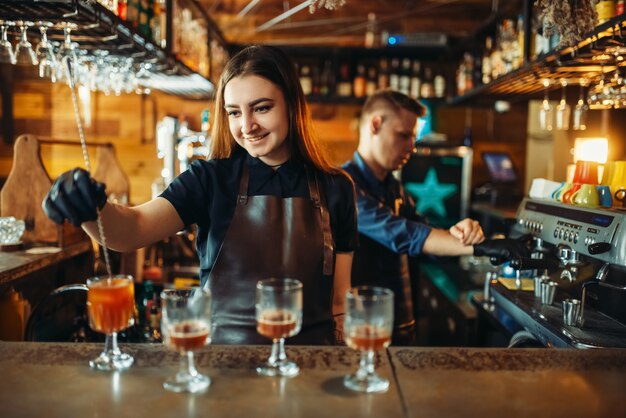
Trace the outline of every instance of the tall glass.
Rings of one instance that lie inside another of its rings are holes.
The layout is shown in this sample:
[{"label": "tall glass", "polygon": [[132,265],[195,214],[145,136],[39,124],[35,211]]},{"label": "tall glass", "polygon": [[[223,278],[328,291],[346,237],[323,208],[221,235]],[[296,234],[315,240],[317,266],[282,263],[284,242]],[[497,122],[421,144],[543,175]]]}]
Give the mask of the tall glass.
[{"label": "tall glass", "polygon": [[302,292],[303,286],[300,281],[292,279],[282,279],[272,278],[259,281],[256,286],[256,308],[257,332],[261,335],[271,339],[273,343],[270,357],[267,362],[257,367],[257,373],[266,376],[282,376],[289,377],[296,376],[299,372],[299,367],[293,362],[288,360],[284,348],[284,339],[295,335],[300,331],[302,322]]},{"label": "tall glass", "polygon": [[166,380],[163,385],[165,389],[174,392],[183,392],[196,393],[205,391],[209,386],[211,382],[209,377],[199,373],[195,367],[194,360],[194,352],[209,344],[211,340],[211,295],[209,291],[200,287],[191,287],[180,289],[166,289],[161,294],[162,310],[161,331],[164,343],[170,348],[180,353],[180,360],[178,372]]},{"label": "tall glass", "polygon": [[116,275],[114,276],[101,276],[88,279],[87,284],[88,290],[87,305],[90,327],[95,331],[106,334],[104,351],[97,358],[90,361],[90,367],[100,370],[123,370],[129,368],[134,361],[133,357],[120,351],[117,344],[117,333],[134,324],[135,301],[134,296],[134,281],[132,276],[124,275]]},{"label": "tall glass", "polygon": [[351,390],[370,393],[387,391],[390,381],[379,376],[375,371],[375,362],[376,352],[385,349],[391,342],[393,327],[394,295],[391,290],[379,287],[362,286],[353,288],[348,291],[346,297],[346,313],[344,325],[344,336],[348,346],[361,352],[361,357],[358,370],[353,374],[344,377],[344,385]]}]

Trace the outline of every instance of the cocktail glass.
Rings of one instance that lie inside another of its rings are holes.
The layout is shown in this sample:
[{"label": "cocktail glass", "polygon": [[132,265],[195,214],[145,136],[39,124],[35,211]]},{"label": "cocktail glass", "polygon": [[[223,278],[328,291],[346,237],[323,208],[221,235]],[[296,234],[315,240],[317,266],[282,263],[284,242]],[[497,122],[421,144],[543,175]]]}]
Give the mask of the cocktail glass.
[{"label": "cocktail glass", "polygon": [[100,370],[124,370],[130,367],[134,361],[133,357],[120,351],[117,344],[117,333],[133,325],[135,308],[134,289],[134,281],[132,276],[124,275],[116,275],[112,276],[100,276],[88,279],[87,284],[88,289],[87,304],[90,327],[95,331],[106,334],[104,351],[89,363],[91,367]]},{"label": "cocktail glass", "polygon": [[360,351],[361,357],[358,370],[353,374],[345,376],[344,385],[351,390],[370,393],[387,391],[390,381],[379,376],[375,371],[375,362],[376,352],[383,350],[390,345],[393,328],[393,316],[394,296],[391,290],[380,287],[361,286],[353,288],[348,291],[346,297],[346,313],[344,325],[344,335],[347,345],[352,348]]},{"label": "cocktail glass", "polygon": [[299,372],[299,367],[293,362],[288,360],[284,348],[284,342],[286,338],[296,335],[300,331],[302,322],[302,292],[303,286],[300,281],[286,278],[284,279],[272,278],[259,281],[256,286],[256,308],[257,330],[259,334],[272,340],[271,354],[267,362],[257,367],[257,373],[266,376],[282,376],[289,377],[296,376]]}]

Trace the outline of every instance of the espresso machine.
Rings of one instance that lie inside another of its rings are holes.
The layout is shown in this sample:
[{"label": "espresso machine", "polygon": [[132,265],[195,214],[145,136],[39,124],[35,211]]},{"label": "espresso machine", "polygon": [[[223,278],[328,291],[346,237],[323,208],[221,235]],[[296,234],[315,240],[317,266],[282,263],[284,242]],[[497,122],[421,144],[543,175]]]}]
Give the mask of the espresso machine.
[{"label": "espresso machine", "polygon": [[[514,288],[504,286],[501,280],[491,279],[487,283],[480,307],[502,322],[515,323],[524,335],[534,338],[541,346],[552,347],[596,348],[605,347],[626,347],[626,210],[621,208],[605,209],[593,209],[574,206],[548,200],[525,198],[516,213],[516,223],[511,231],[512,236],[531,235],[533,244],[531,257],[511,261],[510,266],[518,273]],[[531,276],[525,283],[532,282],[537,286],[537,293],[521,286],[520,276]],[[546,299],[540,290],[553,288],[553,299]],[[572,304],[577,305],[575,318],[569,317]]]}]

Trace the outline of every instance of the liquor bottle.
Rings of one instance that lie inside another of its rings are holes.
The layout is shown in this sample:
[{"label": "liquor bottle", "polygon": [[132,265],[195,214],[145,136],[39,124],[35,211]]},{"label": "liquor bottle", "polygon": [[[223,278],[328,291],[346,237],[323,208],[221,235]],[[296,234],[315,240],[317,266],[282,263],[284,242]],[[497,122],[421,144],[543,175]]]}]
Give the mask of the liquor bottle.
[{"label": "liquor bottle", "polygon": [[388,61],[386,58],[382,58],[379,63],[378,79],[377,83],[378,85],[378,89],[385,89],[390,86]]},{"label": "liquor bottle", "polygon": [[139,33],[150,39],[152,38],[152,21],[154,8],[153,3],[154,0],[139,0],[138,15],[138,23],[137,27]]},{"label": "liquor bottle", "polygon": [[516,30],[517,34],[517,45],[516,43],[517,48],[516,55],[515,69],[521,67],[524,63],[524,58],[526,47],[527,47],[524,42],[525,34],[524,23],[524,19],[522,15],[519,15],[517,21],[517,26]]},{"label": "liquor bottle", "polygon": [[397,58],[392,58],[391,63],[391,68],[389,78],[389,87],[393,90],[398,91],[400,86],[400,60]]},{"label": "liquor bottle", "polygon": [[339,68],[339,80],[337,83],[337,95],[340,97],[352,97],[352,82],[350,78],[350,71],[348,63],[342,63]]},{"label": "liquor bottle", "polygon": [[366,48],[373,48],[375,45],[376,34],[375,36],[376,28],[376,13],[368,13],[368,19],[366,28],[365,39],[364,43]]},{"label": "liquor bottle", "polygon": [[597,20],[597,24],[599,25],[609,20],[615,16],[615,10],[616,8],[614,0],[597,0],[596,4]]},{"label": "liquor bottle", "polygon": [[300,73],[300,83],[304,94],[308,96],[312,93],[312,80],[310,72],[310,67],[306,64],[301,66]]},{"label": "liquor bottle", "polygon": [[320,95],[320,88],[321,90],[320,83],[321,83],[320,78],[321,78],[320,74],[320,70],[318,65],[312,65],[311,69],[312,89],[311,94],[316,96]]},{"label": "liquor bottle", "polygon": [[117,14],[122,20],[126,20],[127,18],[127,0],[118,0],[117,13]]},{"label": "liquor bottle", "polygon": [[127,12],[126,10],[127,21],[132,27],[136,28],[138,24],[139,18],[139,6],[140,8],[139,1],[141,0],[127,0]]},{"label": "liquor bottle", "polygon": [[[434,79],[434,93],[435,97],[439,98],[443,98],[445,94],[445,83],[446,85],[445,79],[442,74],[437,74]],[[466,73],[466,90],[468,81],[467,76],[467,70]],[[471,77],[470,75],[469,80],[471,83]]]},{"label": "liquor bottle", "polygon": [[424,67],[424,78],[420,88],[420,97],[425,98],[432,98],[435,94],[432,77],[432,70],[428,67]]},{"label": "liquor bottle", "polygon": [[353,83],[353,95],[358,98],[365,97],[366,93],[366,78],[365,69],[364,65],[360,64],[357,67],[357,72],[354,78]]},{"label": "liquor bottle", "polygon": [[482,58],[481,70],[482,74],[482,83],[487,84],[491,82],[492,67],[491,65],[492,41],[492,37],[487,37],[485,41],[485,49]]},{"label": "liquor bottle", "polygon": [[377,87],[377,79],[376,68],[372,66],[370,66],[367,71],[366,90],[366,95],[369,96],[371,95],[376,91]]},{"label": "liquor bottle", "polygon": [[615,15],[617,16],[622,15],[625,11],[625,0],[617,0],[615,4]]},{"label": "liquor bottle", "polygon": [[412,98],[418,99],[420,95],[421,80],[420,76],[421,64],[419,60],[414,60],[412,64],[412,68],[410,81],[409,94]]},{"label": "liquor bottle", "polygon": [[[464,69],[465,73],[464,77],[465,81],[464,90],[468,91],[474,88],[473,78],[473,74],[474,62],[472,54],[468,53],[464,53]],[[437,76],[435,79],[435,90],[437,96]],[[445,88],[445,79],[443,83]],[[436,97],[443,97],[443,93],[442,95]]]},{"label": "liquor bottle", "polygon": [[323,96],[328,96],[331,94],[333,82],[332,84],[333,77],[332,68],[332,62],[329,60],[325,60],[323,68],[320,78],[320,94]]},{"label": "liquor bottle", "polygon": [[161,319],[161,310],[158,302],[158,298],[156,294],[154,294],[152,303],[150,308],[149,315],[149,335],[148,339],[150,342],[157,343],[162,342],[161,327],[160,329]]},{"label": "liquor bottle", "polygon": [[399,91],[409,96],[410,91],[411,69],[411,60],[408,58],[403,58],[402,63],[399,80]]}]

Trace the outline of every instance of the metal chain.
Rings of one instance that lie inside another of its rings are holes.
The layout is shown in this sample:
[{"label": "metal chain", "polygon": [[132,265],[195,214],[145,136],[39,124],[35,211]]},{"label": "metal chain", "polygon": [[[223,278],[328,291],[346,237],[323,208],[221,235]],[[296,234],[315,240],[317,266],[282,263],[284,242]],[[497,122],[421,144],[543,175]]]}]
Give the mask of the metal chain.
[{"label": "metal chain", "polygon": [[[80,139],[82,152],[86,169],[91,174],[91,166],[86,143],[82,122],[79,105],[77,97],[76,88],[73,72],[75,71],[70,63],[70,57],[67,56],[63,58],[63,62],[67,74],[68,84],[70,87],[72,100],[74,109],[74,113],[77,125],[79,137]],[[112,278],[112,272],[107,244],[100,212],[100,208],[96,207],[97,217],[97,223],[98,231],[101,242],[108,276]]]}]

